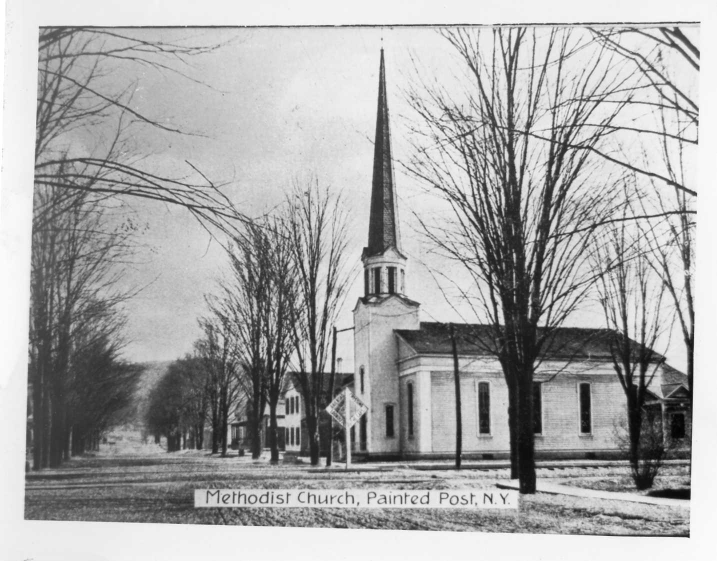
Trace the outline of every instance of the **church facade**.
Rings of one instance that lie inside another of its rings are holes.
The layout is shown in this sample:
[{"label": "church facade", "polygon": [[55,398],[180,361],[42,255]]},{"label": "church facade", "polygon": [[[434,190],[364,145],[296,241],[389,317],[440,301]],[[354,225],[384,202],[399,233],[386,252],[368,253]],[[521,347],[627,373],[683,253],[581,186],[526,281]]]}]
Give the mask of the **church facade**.
[{"label": "church facade", "polygon": [[[451,331],[447,324],[421,322],[420,305],[406,294],[407,257],[402,250],[392,160],[384,55],[381,50],[378,102],[368,242],[361,257],[364,269],[364,293],[354,307],[354,392],[370,409],[356,425],[354,443],[356,456],[377,459],[410,459],[448,457],[456,452],[456,395]],[[598,458],[619,456],[626,417],[625,395],[612,366],[609,344],[600,329],[563,328],[557,331],[535,375],[533,425],[536,457]],[[459,361],[463,452],[465,458],[491,459],[509,457],[508,390],[499,361],[490,350],[488,326],[464,324],[454,326]],[[656,365],[656,373],[650,386],[649,406],[658,412],[664,437],[675,448],[688,448],[691,430],[686,394],[686,376],[664,364]]]}]

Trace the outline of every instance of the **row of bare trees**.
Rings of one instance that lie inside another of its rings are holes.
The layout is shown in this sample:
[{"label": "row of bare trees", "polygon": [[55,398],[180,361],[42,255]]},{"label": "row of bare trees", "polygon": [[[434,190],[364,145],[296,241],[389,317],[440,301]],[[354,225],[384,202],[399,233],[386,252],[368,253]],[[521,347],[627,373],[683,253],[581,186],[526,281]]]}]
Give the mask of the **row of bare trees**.
[{"label": "row of bare trees", "polygon": [[[664,49],[673,49],[698,70],[699,52],[680,29],[630,30],[639,40],[623,30],[530,29],[517,27],[481,31],[456,29],[445,32],[467,79],[460,88],[451,88],[436,80],[419,80],[407,94],[417,117],[412,123],[414,155],[406,170],[445,204],[437,218],[419,217],[424,231],[443,255],[461,264],[472,280],[471,289],[458,288],[478,317],[492,326],[491,341],[484,342],[500,361],[508,388],[512,477],[518,477],[523,494],[535,491],[532,387],[535,371],[557,328],[596,293],[609,330],[616,335],[612,344],[615,370],[625,389],[631,438],[631,460],[637,470],[641,412],[655,364],[661,357],[652,351],[670,322],[665,307],[665,290],[672,299],[688,352],[688,375],[691,388],[694,315],[692,296],[694,189],[689,187],[685,171],[686,147],[697,140],[697,106],[685,89],[670,81]],[[627,133],[656,142],[654,146],[626,139]],[[645,41],[656,50],[641,53]]]},{"label": "row of bare trees", "polygon": [[30,367],[29,386],[32,394],[34,469],[57,465],[71,453],[97,446],[101,434],[129,402],[140,369],[120,360],[124,319],[120,304],[132,294],[116,290],[122,267],[132,255],[132,235],[137,226],[125,215],[127,201],[155,201],[180,206],[198,218],[203,225],[231,233],[245,219],[215,185],[188,161],[188,169],[197,180],[158,175],[146,162],[137,141],[145,130],[180,135],[186,132],[139,111],[132,99],[137,86],[133,81],[132,70],[157,71],[194,81],[186,72],[188,58],[208,52],[218,45],[200,46],[161,40],[147,41],[139,31],[92,28],[42,28],[39,37],[31,290]]},{"label": "row of bare trees", "polygon": [[[188,406],[201,396],[204,414],[212,429],[212,452],[226,454],[229,415],[240,407],[246,418],[253,458],[260,457],[265,440],[270,446],[272,463],[278,462],[280,437],[277,416],[279,403],[291,372],[303,398],[311,461],[317,465],[320,456],[319,419],[329,400],[324,379],[330,345],[331,332],[346,294],[350,273],[347,264],[347,215],[341,199],[320,186],[317,180],[311,179],[303,184],[297,183],[282,207],[270,215],[246,224],[227,247],[230,271],[220,280],[217,293],[207,296],[209,312],[200,322],[204,336],[196,343],[193,356],[177,363],[177,368],[170,368],[165,381],[184,376],[191,363],[195,384],[167,381],[156,388],[156,399],[151,400],[148,421],[153,430],[167,436],[189,430],[193,424],[182,419]],[[266,410],[269,415],[269,435],[264,435]]]},{"label": "row of bare trees", "polygon": [[90,194],[74,193],[70,196],[55,187],[36,187],[36,210],[51,207],[60,198],[65,206],[64,210],[38,220],[33,224],[33,250],[32,254],[29,377],[32,399],[33,468],[56,467],[71,455],[96,447],[101,433],[127,408],[141,369],[120,360],[124,319],[120,305],[129,296],[115,288],[119,275],[116,264],[126,258],[130,247],[128,240],[130,229],[119,227],[109,230],[106,226],[107,212],[102,201]]},{"label": "row of bare trees", "polygon": [[346,265],[347,217],[341,199],[320,186],[315,178],[302,183],[296,182],[284,205],[273,214],[247,227],[235,237],[229,251],[231,273],[220,284],[220,294],[210,299],[213,315],[231,327],[236,345],[239,384],[245,400],[254,458],[261,454],[263,424],[267,406],[269,415],[269,441],[272,462],[279,462],[277,410],[288,372],[293,371],[303,399],[312,465],[318,463],[320,453],[319,416],[328,403],[323,379],[329,351],[330,335],[348,287],[349,271]]}]

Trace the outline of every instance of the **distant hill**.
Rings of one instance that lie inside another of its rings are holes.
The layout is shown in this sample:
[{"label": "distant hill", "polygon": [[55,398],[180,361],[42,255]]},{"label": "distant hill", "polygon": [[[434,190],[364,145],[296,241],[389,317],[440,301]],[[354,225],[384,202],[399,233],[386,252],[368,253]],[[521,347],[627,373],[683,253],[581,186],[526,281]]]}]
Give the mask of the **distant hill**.
[{"label": "distant hill", "polygon": [[141,429],[144,425],[144,421],[148,405],[149,396],[152,390],[166,373],[169,366],[173,361],[158,361],[152,362],[141,363],[145,370],[142,374],[135,393],[133,412],[126,423],[136,429]]}]

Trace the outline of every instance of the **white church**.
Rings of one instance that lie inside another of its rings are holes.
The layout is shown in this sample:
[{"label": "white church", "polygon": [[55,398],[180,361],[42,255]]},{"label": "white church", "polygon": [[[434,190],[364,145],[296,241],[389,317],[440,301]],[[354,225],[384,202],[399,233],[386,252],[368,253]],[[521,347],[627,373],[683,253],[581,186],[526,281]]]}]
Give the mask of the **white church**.
[{"label": "white church", "polygon": [[[381,53],[377,117],[368,243],[361,256],[364,268],[364,294],[354,307],[354,394],[370,408],[355,427],[355,455],[369,459],[410,459],[447,457],[455,452],[455,393],[451,339],[447,324],[421,322],[420,304],[406,295],[407,258],[402,251],[392,159],[383,49]],[[625,396],[612,366],[607,340],[600,337],[600,330],[566,328],[559,330],[534,379],[534,425],[536,458],[562,457],[583,458],[611,457],[620,453],[615,433],[625,418]],[[482,342],[488,326],[463,324],[456,326],[459,358],[464,458],[505,458],[509,456],[508,395],[506,383],[498,360]],[[678,445],[688,446],[691,431],[685,375],[663,364],[651,383],[649,404],[661,415],[664,437]]]}]

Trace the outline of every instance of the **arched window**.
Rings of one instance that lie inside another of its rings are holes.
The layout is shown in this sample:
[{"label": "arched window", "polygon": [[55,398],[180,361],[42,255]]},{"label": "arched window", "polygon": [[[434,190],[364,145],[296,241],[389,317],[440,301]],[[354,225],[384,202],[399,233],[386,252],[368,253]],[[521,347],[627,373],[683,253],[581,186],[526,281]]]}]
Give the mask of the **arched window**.
[{"label": "arched window", "polygon": [[365,370],[364,366],[360,366],[360,393],[364,394],[365,388]]}]

